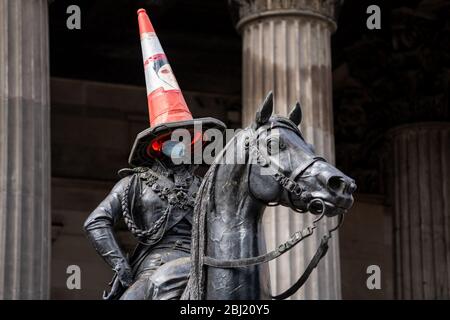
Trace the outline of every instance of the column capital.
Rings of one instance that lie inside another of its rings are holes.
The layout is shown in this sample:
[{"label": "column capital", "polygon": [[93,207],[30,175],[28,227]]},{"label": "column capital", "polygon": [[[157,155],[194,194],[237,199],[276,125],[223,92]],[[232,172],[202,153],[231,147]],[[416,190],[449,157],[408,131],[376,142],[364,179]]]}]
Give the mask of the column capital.
[{"label": "column capital", "polygon": [[255,21],[261,20],[265,18],[280,16],[288,17],[290,16],[321,20],[329,24],[333,32],[336,28],[336,15],[338,7],[343,3],[343,0],[275,0],[270,1],[264,0],[227,0],[232,13],[233,20],[237,29],[241,30],[243,26]]}]

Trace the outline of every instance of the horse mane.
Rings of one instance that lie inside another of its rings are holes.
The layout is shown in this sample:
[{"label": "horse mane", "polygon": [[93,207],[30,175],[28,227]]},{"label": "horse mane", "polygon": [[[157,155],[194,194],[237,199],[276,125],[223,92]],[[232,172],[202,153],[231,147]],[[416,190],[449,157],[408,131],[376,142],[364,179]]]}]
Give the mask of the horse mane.
[{"label": "horse mane", "polygon": [[189,278],[187,286],[181,297],[181,300],[200,300],[204,299],[205,287],[204,267],[202,264],[200,259],[204,256],[205,248],[205,235],[206,217],[212,206],[216,205],[211,200],[211,196],[214,192],[214,183],[219,163],[226,153],[228,148],[240,133],[238,133],[230,141],[214,160],[204,177],[198,191],[194,206],[193,213],[192,238],[191,243],[191,266]]},{"label": "horse mane", "polygon": [[[226,153],[227,149],[236,139],[240,134],[250,128],[247,128],[241,131],[234,136],[225,147],[217,156],[205,175],[198,191],[194,206],[193,213],[192,238],[191,243],[191,265],[190,274],[187,286],[180,300],[200,300],[204,299],[205,289],[205,281],[204,270],[205,268],[202,264],[201,259],[205,254],[205,235],[206,217],[211,208],[216,204],[211,202],[211,196],[214,192],[214,183],[216,174],[219,167],[218,165]],[[274,115],[269,122],[272,125],[277,122],[283,124],[299,134],[303,138],[299,128],[291,121],[285,117]]]},{"label": "horse mane", "polygon": [[189,278],[187,286],[181,298],[183,300],[202,300],[204,296],[204,268],[201,264],[200,258],[204,256],[205,238],[205,222],[208,211],[208,205],[210,205],[210,196],[214,191],[214,185],[213,180],[218,167],[214,162],[206,173],[206,174],[199,189],[195,203],[193,213],[192,235],[191,242],[191,266]]}]

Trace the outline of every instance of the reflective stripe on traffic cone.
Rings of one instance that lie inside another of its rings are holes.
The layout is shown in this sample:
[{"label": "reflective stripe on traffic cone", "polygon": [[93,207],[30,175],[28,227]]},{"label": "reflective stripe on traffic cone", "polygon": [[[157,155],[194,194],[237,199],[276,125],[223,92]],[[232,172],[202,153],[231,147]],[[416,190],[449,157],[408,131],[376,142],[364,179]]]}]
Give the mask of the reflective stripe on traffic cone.
[{"label": "reflective stripe on traffic cone", "polygon": [[185,101],[181,91],[156,34],[147,14],[144,8],[137,11],[141,42],[145,75],[150,123],[151,127],[166,123],[189,120],[193,119],[192,115]]}]

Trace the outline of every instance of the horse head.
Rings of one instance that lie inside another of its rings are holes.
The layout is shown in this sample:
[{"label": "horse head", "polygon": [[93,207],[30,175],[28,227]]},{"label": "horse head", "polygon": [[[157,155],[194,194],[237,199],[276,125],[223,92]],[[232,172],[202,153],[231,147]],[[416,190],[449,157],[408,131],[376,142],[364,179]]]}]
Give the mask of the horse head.
[{"label": "horse head", "polygon": [[327,216],[333,216],[346,213],[353,203],[353,194],[356,189],[355,181],[327,162],[324,158],[316,156],[313,147],[307,143],[298,127],[302,119],[302,111],[299,102],[294,106],[288,117],[273,115],[273,96],[270,92],[256,115],[254,122],[248,130],[251,134],[245,136],[244,143],[250,158],[250,167],[248,180],[250,194],[267,205],[284,205],[298,212],[310,212],[314,214],[323,214]]},{"label": "horse head", "polygon": [[[284,299],[300,288],[326,252],[331,234],[337,227],[329,230],[323,237],[316,253],[304,273],[294,285],[285,292],[276,296],[271,296],[268,286],[268,271],[266,262],[275,259],[312,234],[316,223],[324,216],[332,216],[339,215],[339,227],[345,213],[353,204],[353,193],[356,189],[355,182],[321,157],[317,156],[311,146],[307,143],[298,127],[301,123],[302,113],[298,102],[288,117],[273,115],[273,97],[270,92],[257,114],[252,125],[236,134],[217,157],[205,176],[197,198],[194,214],[192,252],[193,265],[188,287],[182,298],[197,299],[258,299],[265,298]],[[278,246],[273,251],[261,254],[261,245],[263,238],[260,234],[264,208],[269,205],[283,205],[299,212],[310,212],[321,216],[314,220],[313,225],[296,232],[284,243]]]}]

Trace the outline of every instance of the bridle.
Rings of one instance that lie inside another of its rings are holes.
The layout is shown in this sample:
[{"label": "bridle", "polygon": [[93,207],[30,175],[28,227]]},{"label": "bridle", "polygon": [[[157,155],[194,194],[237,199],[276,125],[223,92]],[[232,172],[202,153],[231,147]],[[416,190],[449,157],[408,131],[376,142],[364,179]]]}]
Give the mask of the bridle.
[{"label": "bridle", "polygon": [[[311,167],[315,163],[320,161],[325,162],[327,161],[322,157],[316,156],[308,156],[302,165],[298,167],[288,176],[286,176],[281,168],[275,167],[269,157],[258,148],[259,134],[265,130],[263,126],[255,132],[250,128],[245,129],[249,132],[244,141],[244,146],[246,150],[248,150],[250,166],[248,173],[248,182],[250,181],[249,177],[250,177],[252,166],[252,159],[254,159],[256,164],[263,168],[270,169],[273,177],[281,186],[287,194],[287,197],[290,208],[297,212],[304,213],[310,209],[305,210],[297,209],[292,200],[292,196],[302,197],[306,202],[310,197],[309,193],[303,189],[297,181],[297,178],[301,177],[307,169]],[[299,132],[290,126],[283,124],[271,125],[270,130],[281,127],[292,131],[299,135]],[[322,205],[322,210],[324,211],[326,207],[321,199],[314,199],[311,203],[319,201]],[[248,189],[251,195],[256,199],[260,201],[251,191],[250,185],[249,184]],[[278,202],[267,205],[270,206],[276,206],[280,204]]]},{"label": "bridle", "polygon": [[[252,162],[252,157],[256,164],[263,168],[270,168],[273,172],[273,177],[283,188],[287,194],[287,198],[291,208],[295,208],[292,198],[292,194],[298,197],[307,197],[306,192],[297,181],[299,177],[301,178],[305,171],[315,163],[319,161],[327,161],[321,157],[308,157],[307,161],[301,166],[297,168],[288,176],[283,173],[279,168],[275,168],[269,158],[262,152],[258,149],[258,138],[264,127],[262,127],[255,131],[251,128],[245,129],[250,133],[245,137],[244,144],[245,150],[248,150],[249,162],[249,167],[248,173],[250,177]],[[313,204],[319,204],[322,209],[318,218],[313,221],[311,225],[301,230],[296,232],[285,242],[281,244],[274,250],[259,256],[248,258],[228,260],[221,260],[204,255],[201,259],[200,263],[211,267],[220,268],[236,268],[262,264],[268,262],[277,258],[291,249],[303,240],[311,236],[316,228],[319,221],[325,216],[326,210],[326,206],[323,200],[319,198],[310,199],[307,208],[307,212],[311,208]],[[320,261],[325,255],[328,249],[328,241],[332,236],[332,232],[336,231],[343,223],[344,215],[340,214],[338,218],[338,224],[334,227],[328,230],[326,234],[322,237],[321,242],[316,252],[303,273],[297,281],[288,289],[282,293],[271,297],[276,300],[282,300],[288,298],[304,285],[311,273],[317,266]],[[273,122],[269,130],[279,127],[287,128],[299,134],[291,125],[278,123],[274,125]],[[260,201],[255,195],[251,194],[251,189],[249,184],[248,189],[252,197]],[[295,211],[303,213],[305,210],[294,209]],[[280,203],[273,203],[268,206],[274,206]],[[247,183],[250,181],[248,176]]]}]

